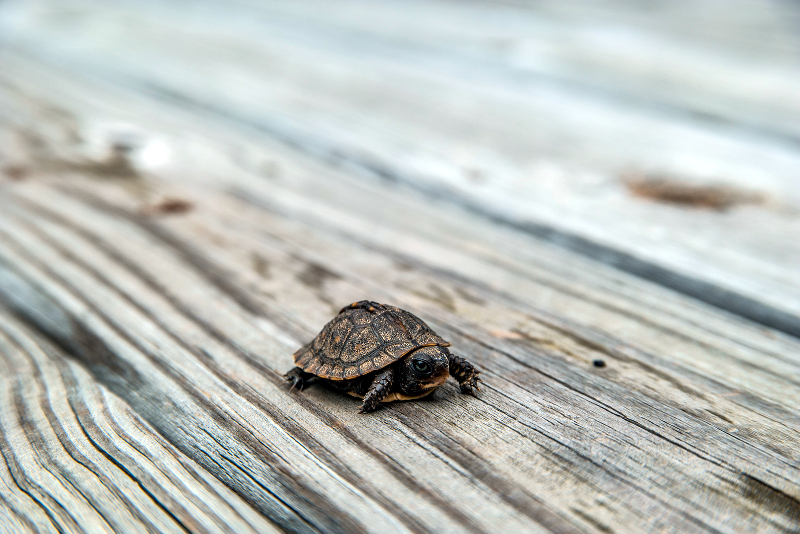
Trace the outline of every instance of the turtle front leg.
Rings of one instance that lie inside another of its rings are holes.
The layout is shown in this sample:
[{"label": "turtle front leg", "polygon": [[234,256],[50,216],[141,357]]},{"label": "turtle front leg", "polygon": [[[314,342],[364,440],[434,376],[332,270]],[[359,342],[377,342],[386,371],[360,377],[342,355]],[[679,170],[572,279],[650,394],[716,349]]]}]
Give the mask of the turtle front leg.
[{"label": "turtle front leg", "polygon": [[305,388],[309,380],[315,376],[311,373],[304,372],[301,368],[295,367],[284,375],[284,379],[291,384],[290,392],[296,388],[301,391]]},{"label": "turtle front leg", "polygon": [[480,372],[470,363],[466,360],[457,356],[449,354],[449,369],[450,375],[454,377],[459,383],[462,392],[474,395],[480,390],[479,382],[481,381],[479,376]]},{"label": "turtle front leg", "polygon": [[364,309],[370,312],[375,312],[384,310],[385,308],[382,304],[372,301],[362,300],[364,301],[355,302],[349,305],[342,308],[339,313],[349,309]]},{"label": "turtle front leg", "polygon": [[378,408],[381,401],[390,393],[394,377],[394,368],[388,368],[376,374],[370,387],[364,397],[363,403],[358,413],[364,413],[371,412]]}]

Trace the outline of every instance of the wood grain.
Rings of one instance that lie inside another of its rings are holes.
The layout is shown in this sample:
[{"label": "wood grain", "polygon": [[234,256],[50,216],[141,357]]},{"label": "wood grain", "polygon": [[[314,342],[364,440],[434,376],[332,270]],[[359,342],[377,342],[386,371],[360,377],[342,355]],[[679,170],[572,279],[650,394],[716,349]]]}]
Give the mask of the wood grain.
[{"label": "wood grain", "polygon": [[[791,528],[797,475],[796,361],[781,359],[781,349],[797,355],[797,345],[788,338],[765,339],[755,327],[750,335],[766,346],[756,354],[713,330],[715,313],[695,304],[706,346],[679,364],[667,356],[699,343],[680,329],[658,351],[647,352],[508,295],[510,287],[536,301],[533,291],[518,291],[526,277],[509,272],[505,291],[431,264],[425,257],[459,265],[440,250],[425,250],[426,240],[401,248],[418,253],[416,258],[390,251],[399,235],[371,230],[384,239],[372,244],[337,231],[318,234],[322,225],[255,208],[215,193],[202,203],[195,188],[196,210],[178,218],[155,219],[139,215],[124,188],[71,177],[66,181],[16,183],[3,212],[4,264],[13,266],[8,301],[67,346],[184,452],[241,492],[284,528],[301,528],[258,491],[281,486],[283,502],[311,486],[326,497],[346,482],[360,489],[357,511],[380,509],[413,530],[450,527],[489,531],[498,523],[513,529],[566,530],[631,525],[693,530],[710,528],[707,512],[732,514],[748,528]],[[487,375],[487,392],[478,400],[462,397],[451,386],[433,402],[393,406],[370,421],[358,417],[352,400],[313,389],[299,396],[289,396],[277,375],[291,364],[290,353],[324,323],[338,304],[365,293],[405,306],[425,317]],[[376,517],[333,516],[327,507],[312,519],[315,528],[380,529]],[[232,465],[269,481],[258,486],[220,466],[214,441],[244,457]],[[701,372],[716,352],[730,369],[714,378]],[[55,309],[49,318],[35,317],[45,307],[36,295],[44,295]],[[610,368],[594,372],[588,363],[600,355]],[[430,495],[429,510],[419,510],[418,493]],[[309,449],[323,465],[300,462]],[[247,414],[248,434],[240,431],[239,413]],[[68,326],[48,325],[57,316],[70,318]],[[769,500],[772,512],[764,512],[755,496]],[[642,339],[660,328],[643,324]],[[289,459],[284,465],[262,447]],[[715,318],[730,327],[731,317]],[[308,210],[324,216],[318,204]],[[652,322],[660,314],[646,310]]]},{"label": "wood grain", "polygon": [[[795,272],[800,262],[798,172],[800,45],[789,23],[798,13],[786,3],[759,8],[751,2],[741,2],[742,18],[685,4],[649,17],[621,8],[570,9],[549,5],[494,6],[437,2],[398,3],[314,2],[314,6],[240,1],[220,6],[210,1],[189,17],[179,5],[160,2],[140,6],[84,7],[72,18],[48,17],[54,5],[20,15],[33,20],[26,33],[12,42],[23,52],[192,111],[261,131],[312,156],[403,184],[496,219],[587,256],[793,335],[800,335],[800,289]],[[721,184],[764,201],[719,212],[642,200],[624,186],[630,176],[663,177],[681,184],[704,186]],[[736,37],[686,36],[693,23],[711,18],[734,35],[758,31],[763,45],[745,55]]]},{"label": "wood grain", "polygon": [[0,429],[3,529],[8,532],[34,531],[41,532],[271,532],[277,530],[245,502],[168,443],[114,394],[98,384],[85,368],[4,312],[0,319],[0,356],[2,364],[2,421]]},{"label": "wood grain", "polygon": [[[275,5],[241,5],[259,14],[249,32],[287,23],[265,42],[294,59],[292,77],[267,69],[251,78],[256,88],[281,87],[304,105],[234,91],[223,98],[198,72],[200,49],[227,43],[229,72],[254,65],[230,51],[231,28],[222,24],[220,41],[192,43],[181,32],[204,34],[200,16],[181,30],[170,23],[171,7],[152,7],[120,16],[130,37],[153,30],[153,41],[132,45],[128,61],[109,68],[115,50],[53,51],[45,36],[70,23],[34,18],[33,29],[0,53],[0,164],[20,169],[0,179],[0,449],[3,453],[0,525],[10,532],[135,530],[343,532],[797,532],[800,515],[800,342],[783,328],[771,328],[648,280],[512,221],[492,214],[492,198],[481,198],[479,207],[431,192],[440,177],[427,175],[384,148],[401,139],[427,139],[452,158],[462,138],[431,126],[457,114],[444,108],[426,118],[425,101],[417,104],[412,128],[395,93],[387,92],[385,114],[366,119],[352,110],[367,104],[332,96],[331,71],[358,77],[348,87],[366,87],[364,77],[377,76],[347,55],[306,40],[321,26],[340,36],[345,26],[366,43],[384,42],[365,30],[389,3],[368,12],[343,10],[324,25],[328,12],[306,13]],[[314,336],[342,305],[365,298],[396,304],[420,316],[484,373],[485,387],[479,398],[461,395],[452,381],[429,400],[392,404],[370,416],[358,415],[358,401],[321,387],[290,393],[282,380],[294,350]],[[760,267],[737,270],[719,246],[693,257],[709,268],[697,279],[792,317],[792,287],[779,295],[775,285],[792,271],[793,248],[779,252],[794,230],[794,219],[778,209],[775,233],[757,249],[746,239],[730,244],[735,258],[758,258]],[[663,221],[678,224],[662,243],[682,253],[648,259],[667,273],[694,245],[679,233],[698,224],[722,239],[751,221],[745,207],[724,214],[674,209]],[[396,64],[372,58],[387,77],[417,62],[419,49],[407,43],[370,52],[408,51]],[[328,57],[325,83],[298,83],[321,56]],[[177,46],[157,62],[143,52],[164,38]],[[361,129],[355,138],[344,137],[332,109]],[[602,169],[616,166],[582,155],[578,164]],[[91,6],[75,16],[101,18],[111,13]],[[165,99],[163,75],[182,92]],[[604,248],[609,244],[587,232],[581,238]],[[558,235],[573,235],[569,221],[557,224]],[[431,3],[426,9],[456,13],[450,5]],[[407,38],[432,39],[441,26]],[[773,293],[751,293],[742,289],[752,283]],[[136,77],[162,87],[146,92]],[[733,147],[732,138],[722,134],[714,143]],[[774,56],[780,47],[765,44],[761,53]],[[459,14],[474,21],[474,5]],[[306,107],[315,99],[329,111]],[[745,121],[732,106],[726,116]]]}]

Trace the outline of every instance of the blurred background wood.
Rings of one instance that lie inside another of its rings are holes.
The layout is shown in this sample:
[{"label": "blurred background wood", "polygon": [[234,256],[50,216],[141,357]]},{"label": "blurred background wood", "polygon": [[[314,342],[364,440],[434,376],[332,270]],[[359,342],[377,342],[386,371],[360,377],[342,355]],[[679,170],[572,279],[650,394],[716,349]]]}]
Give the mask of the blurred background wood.
[{"label": "blurred background wood", "polygon": [[[586,532],[796,532],[800,519],[800,187],[800,7],[790,2],[666,3],[252,2],[66,2],[5,0],[0,7],[0,320],[2,490],[0,530],[107,531],[116,530],[354,532],[364,531]],[[364,298],[394,303],[419,315],[484,371],[486,387],[479,399],[462,396],[451,383],[428,401],[394,404],[371,416],[357,415],[357,402],[321,388],[289,393],[281,381],[295,349],[318,331],[343,304]]]}]

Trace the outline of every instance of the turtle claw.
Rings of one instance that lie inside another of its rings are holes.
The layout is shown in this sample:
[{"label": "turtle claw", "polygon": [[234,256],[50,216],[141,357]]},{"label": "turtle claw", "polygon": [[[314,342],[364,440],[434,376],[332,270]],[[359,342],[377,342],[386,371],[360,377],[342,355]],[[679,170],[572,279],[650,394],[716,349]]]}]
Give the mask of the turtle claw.
[{"label": "turtle claw", "polygon": [[462,393],[469,394],[476,396],[480,389],[479,381],[481,383],[480,372],[472,364],[458,356],[450,355],[450,374],[459,382]]},{"label": "turtle claw", "polygon": [[391,389],[394,378],[394,369],[390,367],[379,372],[374,378],[367,393],[365,394],[363,403],[358,413],[365,413],[374,411],[380,406],[380,402],[388,395]]},{"label": "turtle claw", "polygon": [[461,393],[470,394],[477,397],[477,393],[481,391],[480,383],[482,380],[477,373],[460,384]]},{"label": "turtle claw", "polygon": [[303,388],[303,381],[294,376],[288,376],[284,375],[285,381],[291,384],[289,391],[292,392],[296,387],[300,392]]},{"label": "turtle claw", "polygon": [[307,379],[305,375],[314,376],[304,372],[299,368],[295,367],[284,375],[283,376],[286,382],[292,384],[289,390],[290,392],[296,389],[301,392],[305,387],[307,383]]}]

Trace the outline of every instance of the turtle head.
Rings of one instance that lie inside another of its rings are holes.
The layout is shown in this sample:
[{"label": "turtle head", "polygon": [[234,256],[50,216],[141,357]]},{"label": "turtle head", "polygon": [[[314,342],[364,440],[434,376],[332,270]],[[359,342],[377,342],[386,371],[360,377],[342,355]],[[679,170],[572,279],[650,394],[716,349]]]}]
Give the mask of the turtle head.
[{"label": "turtle head", "polygon": [[402,359],[397,369],[398,374],[395,380],[396,388],[405,395],[418,395],[444,384],[449,375],[449,360],[447,348],[439,346],[427,346],[414,350]]}]

